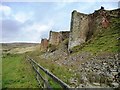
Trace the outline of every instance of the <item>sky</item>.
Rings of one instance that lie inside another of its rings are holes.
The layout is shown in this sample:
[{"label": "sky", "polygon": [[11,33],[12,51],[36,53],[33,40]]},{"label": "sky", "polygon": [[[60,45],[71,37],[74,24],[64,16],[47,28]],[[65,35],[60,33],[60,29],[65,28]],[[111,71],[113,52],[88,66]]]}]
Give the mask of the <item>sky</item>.
[{"label": "sky", "polygon": [[49,38],[49,32],[50,30],[55,31],[70,31],[70,28],[71,14],[73,10],[76,10],[82,13],[87,13],[85,14],[93,13],[95,9],[96,10],[100,9],[101,6],[105,6],[103,7],[108,10],[117,9],[118,7],[118,2],[98,2],[94,0],[91,2],[72,2],[74,1],[68,2],[28,2],[2,2],[0,5],[0,28],[1,26],[0,30],[2,35],[1,34],[0,42],[5,42],[9,43],[14,42],[27,42],[38,43],[40,42],[42,38]]}]

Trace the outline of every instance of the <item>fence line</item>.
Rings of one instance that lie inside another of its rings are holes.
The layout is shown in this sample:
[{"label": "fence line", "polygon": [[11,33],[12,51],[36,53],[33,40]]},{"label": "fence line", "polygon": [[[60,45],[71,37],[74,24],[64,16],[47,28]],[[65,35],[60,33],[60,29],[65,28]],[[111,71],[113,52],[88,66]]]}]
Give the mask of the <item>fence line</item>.
[{"label": "fence line", "polygon": [[33,68],[38,75],[44,82],[47,88],[50,88],[48,89],[52,90],[49,84],[42,76],[35,67],[36,66],[32,65],[33,67]]},{"label": "fence line", "polygon": [[44,82],[46,86],[50,89],[52,89],[49,84],[42,76],[39,72],[35,67],[34,65],[35,65],[44,72],[46,73],[44,74],[46,74],[52,78],[53,80],[59,84],[60,84],[61,87],[65,89],[70,89],[70,86],[68,85],[57,77],[53,74],[44,68],[32,59],[28,56],[27,55],[28,59],[32,65],[33,68],[38,75]]}]

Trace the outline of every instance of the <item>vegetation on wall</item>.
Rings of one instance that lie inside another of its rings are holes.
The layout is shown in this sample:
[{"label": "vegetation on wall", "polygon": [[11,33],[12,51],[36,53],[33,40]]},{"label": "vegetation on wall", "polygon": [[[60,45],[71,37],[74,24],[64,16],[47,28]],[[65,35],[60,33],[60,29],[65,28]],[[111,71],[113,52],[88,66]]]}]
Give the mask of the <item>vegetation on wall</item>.
[{"label": "vegetation on wall", "polygon": [[76,46],[72,49],[73,53],[76,52],[84,51],[88,51],[93,53],[96,54],[102,52],[118,52],[119,49],[120,51],[119,42],[120,38],[119,40],[120,30],[119,32],[120,26],[119,27],[120,23],[120,18],[111,18],[110,26],[107,28],[101,28],[100,32],[94,37],[90,39],[92,40],[90,40],[85,43],[81,45]]}]

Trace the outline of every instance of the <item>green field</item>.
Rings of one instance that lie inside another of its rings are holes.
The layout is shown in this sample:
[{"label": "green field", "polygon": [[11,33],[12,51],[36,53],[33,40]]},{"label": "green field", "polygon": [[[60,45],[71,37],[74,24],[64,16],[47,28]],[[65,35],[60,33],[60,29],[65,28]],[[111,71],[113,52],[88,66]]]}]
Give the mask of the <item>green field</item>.
[{"label": "green field", "polygon": [[29,63],[24,57],[24,55],[15,55],[7,54],[9,55],[4,55],[2,59],[2,88],[37,88],[38,86],[37,82],[34,75],[34,72]]},{"label": "green field", "polygon": [[[33,69],[31,64],[25,59],[25,55],[15,54],[8,54],[7,56],[7,54],[3,56],[2,61],[2,88],[39,88],[38,83],[35,76],[36,76],[35,71]],[[40,70],[40,72],[44,78],[47,77],[48,77],[48,81],[52,88],[57,89],[55,88],[59,88],[61,87],[50,78],[47,76],[46,76],[44,72]],[[43,85],[44,87],[43,81],[41,83],[43,88]],[[58,76],[61,75],[61,73],[60,75],[58,71]],[[44,64],[45,66],[45,63],[41,63]],[[56,70],[59,68],[54,69]]]}]

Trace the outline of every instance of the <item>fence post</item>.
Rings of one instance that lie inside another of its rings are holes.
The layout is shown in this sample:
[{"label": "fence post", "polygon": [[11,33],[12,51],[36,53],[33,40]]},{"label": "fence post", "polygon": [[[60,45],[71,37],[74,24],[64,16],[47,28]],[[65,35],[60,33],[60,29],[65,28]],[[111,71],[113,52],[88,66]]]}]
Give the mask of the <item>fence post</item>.
[{"label": "fence post", "polygon": [[[48,78],[46,74],[45,75],[45,79],[48,83]],[[44,88],[47,88],[45,84],[44,82]]]},{"label": "fence post", "polygon": [[[40,87],[41,87],[40,79],[38,73],[36,77]],[[39,67],[37,67],[37,71],[39,72]]]},{"label": "fence post", "polygon": [[[48,76],[52,78],[55,82],[59,83],[61,86],[62,87],[67,90],[71,89],[70,88],[70,86],[69,86],[57,77],[46,69],[41,66],[36,62],[32,59],[29,58],[30,62],[33,62],[31,63],[33,67],[33,68],[38,75],[36,75],[36,79],[37,77],[40,83],[39,77],[41,77],[41,79],[42,79],[44,83],[43,87],[46,88],[48,88],[49,90],[53,89],[49,86],[51,85],[48,83]],[[43,71],[45,76],[44,75],[44,79],[40,73],[39,73],[39,69]],[[37,67],[37,68],[33,65],[35,64]]]}]

